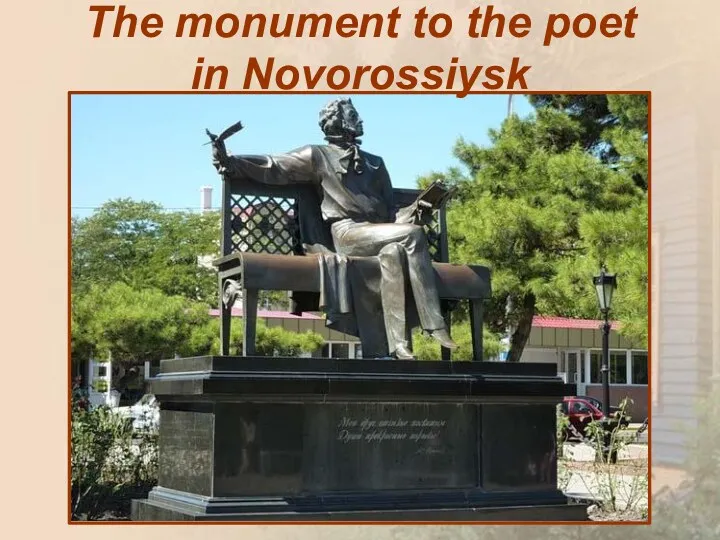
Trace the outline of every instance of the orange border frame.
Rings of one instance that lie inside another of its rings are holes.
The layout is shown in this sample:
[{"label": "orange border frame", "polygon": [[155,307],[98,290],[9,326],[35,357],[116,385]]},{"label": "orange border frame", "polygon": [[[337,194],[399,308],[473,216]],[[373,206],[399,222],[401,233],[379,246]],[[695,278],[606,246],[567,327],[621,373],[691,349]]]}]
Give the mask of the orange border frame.
[{"label": "orange border frame", "polygon": [[[68,333],[67,356],[68,379],[67,424],[68,525],[252,525],[442,525],[527,525],[540,526],[563,525],[590,526],[619,525],[652,525],[652,519],[652,377],[648,381],[648,518],[644,521],[605,521],[601,522],[533,521],[526,522],[504,521],[383,521],[379,522],[365,521],[246,521],[242,522],[222,521],[178,521],[137,522],[127,521],[73,521],[71,505],[71,402],[72,374],[71,351],[71,293],[72,287],[71,260],[71,188],[72,95],[205,95],[209,94],[230,95],[256,94],[291,95],[313,94],[318,95],[367,95],[371,94],[394,95],[457,95],[454,91],[356,91],[352,92],[334,91],[283,91],[279,90],[263,91],[114,91],[100,90],[74,91],[70,90],[67,94],[67,251],[68,258],[67,267],[67,329]],[[553,94],[578,95],[608,95],[615,94],[648,95],[648,255],[651,253],[652,229],[652,91],[627,90],[629,91],[471,91],[468,95],[530,95]],[[648,371],[653,370],[652,332],[651,291],[648,287]],[[648,281],[652,279],[652,265],[648,256]]]}]

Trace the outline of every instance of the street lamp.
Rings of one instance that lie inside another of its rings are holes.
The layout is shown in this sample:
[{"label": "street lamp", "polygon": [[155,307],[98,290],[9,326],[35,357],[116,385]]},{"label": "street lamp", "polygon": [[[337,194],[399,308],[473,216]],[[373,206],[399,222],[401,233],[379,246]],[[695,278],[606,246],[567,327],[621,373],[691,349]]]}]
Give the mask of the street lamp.
[{"label": "street lamp", "polygon": [[611,326],[608,316],[611,307],[612,297],[617,285],[615,274],[607,274],[604,265],[599,274],[593,278],[593,282],[596,289],[599,305],[604,318],[602,348],[602,365],[601,370],[602,374],[603,394],[603,412],[606,417],[610,416],[609,363],[609,337]]}]

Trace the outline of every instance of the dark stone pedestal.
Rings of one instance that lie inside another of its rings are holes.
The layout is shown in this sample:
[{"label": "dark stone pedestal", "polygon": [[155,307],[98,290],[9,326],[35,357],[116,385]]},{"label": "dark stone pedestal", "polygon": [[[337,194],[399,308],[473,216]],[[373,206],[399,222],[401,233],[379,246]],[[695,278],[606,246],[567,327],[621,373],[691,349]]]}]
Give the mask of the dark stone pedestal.
[{"label": "dark stone pedestal", "polygon": [[570,504],[556,486],[555,408],[566,391],[552,364],[535,364],[419,362],[283,358],[203,357],[162,361],[159,375],[151,381],[151,390],[161,403],[159,484],[145,500],[133,502],[132,519],[138,521],[210,520],[215,521],[283,520],[304,521],[586,521],[586,506]]}]

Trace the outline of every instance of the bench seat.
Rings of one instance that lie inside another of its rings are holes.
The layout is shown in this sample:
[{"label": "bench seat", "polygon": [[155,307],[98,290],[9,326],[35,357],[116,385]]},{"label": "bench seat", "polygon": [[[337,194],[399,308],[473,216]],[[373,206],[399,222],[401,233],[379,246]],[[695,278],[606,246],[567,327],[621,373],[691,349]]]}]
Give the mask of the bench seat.
[{"label": "bench seat", "polygon": [[[254,348],[257,305],[257,292],[261,290],[288,290],[308,292],[320,292],[321,271],[317,255],[298,256],[257,253],[236,252],[215,260],[212,264],[218,268],[221,298],[225,279],[240,279],[243,292],[243,306],[245,333],[243,344],[243,355],[248,356],[254,354]],[[458,301],[469,300],[474,354],[482,355],[482,302],[490,296],[490,275],[488,267],[473,265],[462,265],[433,262],[440,299]],[[229,317],[223,316],[221,335],[222,355],[229,354]],[[377,258],[349,257],[353,264],[377,264]],[[222,312],[228,311],[232,306],[221,306]],[[481,361],[482,357],[473,359]]]}]

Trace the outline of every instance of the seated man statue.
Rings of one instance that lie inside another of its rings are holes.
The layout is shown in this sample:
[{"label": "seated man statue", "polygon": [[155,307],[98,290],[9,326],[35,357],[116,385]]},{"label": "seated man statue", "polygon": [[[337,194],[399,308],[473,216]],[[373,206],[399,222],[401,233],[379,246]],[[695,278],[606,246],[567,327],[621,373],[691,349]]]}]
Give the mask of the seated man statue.
[{"label": "seated man statue", "polygon": [[388,172],[382,159],[359,149],[363,132],[363,123],[350,99],[340,99],[329,102],[321,112],[319,123],[328,145],[308,145],[288,153],[269,156],[229,156],[221,139],[213,139],[213,163],[221,174],[270,185],[311,184],[318,188],[322,220],[329,227],[336,254],[352,257],[378,257],[380,262],[380,295],[389,353],[399,359],[412,359],[413,355],[406,339],[405,262],[420,325],[444,347],[453,349],[457,346],[451,339],[441,311],[439,296],[424,228],[417,224],[418,216],[427,210],[417,204],[395,211],[392,187]]}]

